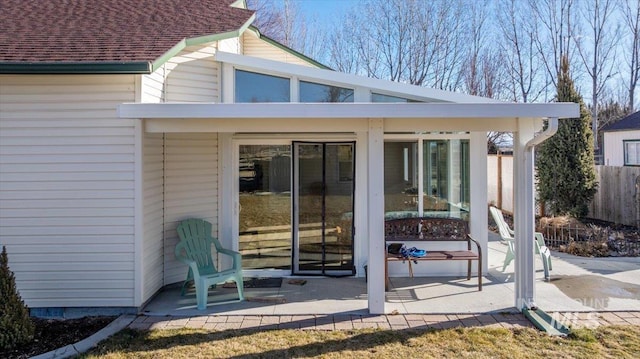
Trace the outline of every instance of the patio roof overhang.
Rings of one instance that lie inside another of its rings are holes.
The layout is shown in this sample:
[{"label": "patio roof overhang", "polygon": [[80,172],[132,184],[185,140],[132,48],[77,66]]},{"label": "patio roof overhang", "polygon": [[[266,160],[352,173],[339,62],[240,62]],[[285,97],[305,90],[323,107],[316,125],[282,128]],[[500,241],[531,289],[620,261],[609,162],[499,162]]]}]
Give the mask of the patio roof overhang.
[{"label": "patio roof overhang", "polygon": [[366,131],[368,126],[367,118],[384,118],[384,131],[514,131],[518,131],[518,120],[532,121],[550,118],[574,118],[579,116],[578,104],[570,103],[523,104],[517,103],[262,103],[258,104],[194,103],[162,103],[156,104],[126,103],[118,106],[118,116],[122,118],[145,119],[147,132],[182,132],[205,131],[227,132],[240,131],[250,125],[253,131],[278,132],[318,131],[326,132],[337,131]]},{"label": "patio roof overhang", "polygon": [[[516,242],[515,307],[521,310],[535,307],[535,277],[533,249],[534,217],[534,200],[533,147],[553,133],[551,128],[539,135],[543,119],[552,119],[551,126],[559,119],[579,117],[579,105],[572,103],[525,104],[492,102],[466,103],[271,103],[246,104],[226,103],[161,103],[157,104],[127,103],[118,106],[118,117],[144,120],[144,127],[147,132],[261,132],[279,133],[306,132],[360,132],[365,142],[366,153],[365,166],[367,209],[362,222],[368,227],[368,263],[384,263],[384,181],[379,159],[384,158],[383,145],[386,132],[409,132],[466,131],[471,132],[472,141],[478,146],[471,170],[486,182],[486,161],[479,160],[484,154],[485,131],[514,131],[514,204],[516,238],[523,239]],[[384,266],[370,265],[368,278],[379,278],[368,282],[369,309],[372,314],[385,313]],[[479,220],[471,223],[472,234],[486,231],[486,190],[471,192],[471,211]]]}]

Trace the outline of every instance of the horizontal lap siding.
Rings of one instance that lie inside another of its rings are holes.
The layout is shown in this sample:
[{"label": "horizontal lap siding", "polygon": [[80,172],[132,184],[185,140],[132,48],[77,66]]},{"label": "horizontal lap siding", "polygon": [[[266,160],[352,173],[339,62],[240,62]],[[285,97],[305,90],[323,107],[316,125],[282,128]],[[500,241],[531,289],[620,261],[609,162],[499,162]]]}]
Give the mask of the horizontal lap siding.
[{"label": "horizontal lap siding", "polygon": [[0,243],[7,246],[10,266],[15,273],[18,289],[29,307],[117,306],[132,306],[134,281],[134,188],[135,120],[117,118],[116,108],[119,103],[134,101],[135,76],[75,76],[58,75],[54,76],[0,76]]},{"label": "horizontal lap siding", "polygon": [[314,67],[314,66],[298,57],[265,41],[260,39],[249,33],[245,33],[242,37],[244,55],[262,58],[270,60],[283,62],[305,66]]},{"label": "horizontal lap siding", "polygon": [[143,171],[143,209],[144,213],[143,262],[143,302],[151,298],[163,285],[163,232],[164,210],[164,183],[163,134],[150,134],[146,133],[144,138]]},{"label": "horizontal lap siding", "polygon": [[[164,271],[163,264],[164,260],[163,237],[164,207],[164,134],[143,133],[143,194],[143,232],[142,255],[142,303],[148,301],[164,284]],[[166,64],[150,74],[142,76],[141,85],[141,103],[161,103],[165,101],[165,86]]]},{"label": "horizontal lap siding", "polygon": [[217,133],[192,133],[178,134],[166,133],[165,138],[165,189],[164,264],[165,285],[184,280],[188,268],[175,260],[174,249],[178,241],[176,228],[180,221],[189,218],[202,218],[213,223],[213,234],[217,233],[217,218],[218,194],[217,171],[218,166],[217,139]]},{"label": "horizontal lap siding", "polygon": [[167,102],[219,102],[219,70],[218,72],[219,63],[214,60],[215,50],[214,45],[210,45],[192,46],[188,47],[175,57],[171,59],[165,64],[166,76],[166,88],[165,97]]}]

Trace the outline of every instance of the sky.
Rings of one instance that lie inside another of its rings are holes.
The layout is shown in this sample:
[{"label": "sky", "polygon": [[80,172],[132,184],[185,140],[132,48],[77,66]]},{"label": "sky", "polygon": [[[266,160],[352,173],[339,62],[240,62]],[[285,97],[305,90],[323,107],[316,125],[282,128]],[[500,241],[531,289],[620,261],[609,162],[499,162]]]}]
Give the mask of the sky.
[{"label": "sky", "polygon": [[330,23],[335,18],[339,18],[350,8],[356,4],[361,0],[293,0],[309,19],[316,19],[322,23]]}]

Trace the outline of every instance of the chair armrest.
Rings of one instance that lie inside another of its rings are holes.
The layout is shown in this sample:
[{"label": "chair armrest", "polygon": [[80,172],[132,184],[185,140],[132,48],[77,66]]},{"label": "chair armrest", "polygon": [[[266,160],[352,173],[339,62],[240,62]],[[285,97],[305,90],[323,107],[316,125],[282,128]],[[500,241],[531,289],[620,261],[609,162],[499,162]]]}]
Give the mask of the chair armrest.
[{"label": "chair armrest", "polygon": [[239,264],[242,256],[240,252],[239,252],[224,248],[220,248],[216,250],[219,252],[217,253],[219,253],[231,256],[232,257],[234,262],[233,265],[235,268],[238,262]]},{"label": "chair armrest", "polygon": [[543,234],[540,232],[535,232],[535,238],[537,243],[539,247],[546,247],[546,245]]}]

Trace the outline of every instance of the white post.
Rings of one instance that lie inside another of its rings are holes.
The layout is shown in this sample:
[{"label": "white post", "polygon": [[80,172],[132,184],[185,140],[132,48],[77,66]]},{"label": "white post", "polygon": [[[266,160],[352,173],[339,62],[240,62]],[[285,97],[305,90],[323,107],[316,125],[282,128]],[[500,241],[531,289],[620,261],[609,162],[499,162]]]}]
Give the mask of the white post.
[{"label": "white post", "polygon": [[369,119],[368,126],[368,142],[367,149],[368,153],[367,160],[368,164],[367,173],[368,194],[367,223],[369,231],[368,272],[368,281],[367,288],[369,313],[374,314],[384,314],[385,308],[385,273],[384,266],[385,262],[384,217],[384,140],[383,119]]},{"label": "white post", "polygon": [[487,188],[488,184],[487,173],[487,136],[486,132],[470,132],[470,210],[471,215],[470,222],[470,233],[473,238],[478,241],[482,249],[482,261],[483,265],[482,272],[488,274],[488,203]]},{"label": "white post", "polygon": [[513,145],[514,149],[514,181],[513,185],[514,191],[514,220],[515,242],[515,305],[518,310],[535,306],[534,300],[535,296],[534,237],[534,205],[534,175],[533,148],[527,149],[526,143],[534,137],[534,123],[530,120],[518,119],[518,131],[514,133]]}]

